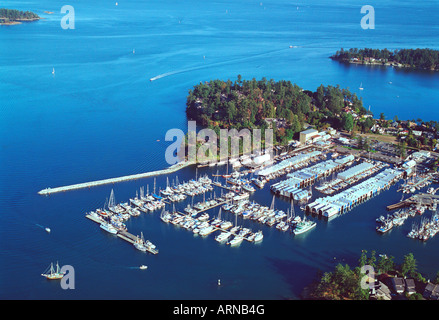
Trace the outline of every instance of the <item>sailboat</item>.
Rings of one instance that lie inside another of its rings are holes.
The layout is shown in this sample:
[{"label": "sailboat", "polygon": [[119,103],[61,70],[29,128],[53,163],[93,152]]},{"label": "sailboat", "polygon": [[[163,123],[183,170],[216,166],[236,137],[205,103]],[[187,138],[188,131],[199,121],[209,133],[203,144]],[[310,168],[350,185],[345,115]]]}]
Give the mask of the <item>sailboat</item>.
[{"label": "sailboat", "polygon": [[362,84],[361,82],[359,89],[359,90],[363,90]]},{"label": "sailboat", "polygon": [[235,226],[230,232],[234,234],[234,238],[227,243],[228,245],[233,246],[239,245],[243,240],[243,237],[239,236],[237,233],[239,229],[239,228],[237,224],[237,215],[235,212]]},{"label": "sailboat", "polygon": [[60,272],[60,270],[58,262],[56,264],[56,270],[55,270],[52,262],[49,267],[45,270],[43,274],[40,274],[44,277],[49,280],[55,280],[63,278],[63,275],[64,277],[65,273]]},{"label": "sailboat", "polygon": [[145,241],[143,236],[143,232],[141,232],[141,238],[137,237],[136,241],[133,243],[134,247],[140,251],[145,252],[147,251],[147,249],[145,245]]}]

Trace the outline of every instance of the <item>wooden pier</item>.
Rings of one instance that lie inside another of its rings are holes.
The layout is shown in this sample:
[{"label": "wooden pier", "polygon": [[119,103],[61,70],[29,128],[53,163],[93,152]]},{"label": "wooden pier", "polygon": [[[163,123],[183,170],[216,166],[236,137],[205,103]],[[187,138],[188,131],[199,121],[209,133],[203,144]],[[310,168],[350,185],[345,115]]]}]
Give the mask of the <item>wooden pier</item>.
[{"label": "wooden pier", "polygon": [[435,202],[439,202],[439,195],[435,195],[423,193],[419,193],[412,196],[395,204],[394,204],[387,206],[387,210],[394,210],[406,207],[413,205],[418,206],[416,205],[421,205],[425,206],[432,207]]},{"label": "wooden pier", "polygon": [[166,174],[170,174],[195,163],[187,161],[172,166],[166,169],[149,172],[131,175],[94,181],[90,182],[82,183],[60,187],[52,188],[47,188],[39,191],[38,194],[43,195],[49,195],[53,193],[63,192],[80,189],[88,188],[108,184],[112,184],[120,182],[133,180],[145,178],[158,175]]},{"label": "wooden pier", "polygon": [[196,208],[194,209],[197,210],[197,214],[200,213],[202,213],[209,210],[228,203],[231,201],[233,201],[233,199],[228,199],[222,202],[218,202],[218,203],[214,205],[200,210]]}]

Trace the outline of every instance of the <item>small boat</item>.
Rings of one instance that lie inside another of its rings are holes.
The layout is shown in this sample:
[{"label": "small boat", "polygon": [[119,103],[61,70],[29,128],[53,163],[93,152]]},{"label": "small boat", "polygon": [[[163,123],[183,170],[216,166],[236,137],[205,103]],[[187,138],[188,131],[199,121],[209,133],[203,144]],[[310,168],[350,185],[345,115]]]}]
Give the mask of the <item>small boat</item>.
[{"label": "small boat", "polygon": [[263,237],[263,235],[262,231],[259,231],[255,233],[254,243],[255,242],[257,242],[262,241]]},{"label": "small boat", "polygon": [[65,273],[60,272],[58,261],[56,265],[56,271],[54,268],[52,262],[50,265],[43,274],[40,274],[44,277],[49,280],[55,280],[63,278],[63,275],[64,277]]},{"label": "small boat", "polygon": [[254,189],[251,185],[248,184],[246,184],[242,186],[243,189],[248,192],[253,192],[255,191],[255,187]]},{"label": "small boat", "polygon": [[218,242],[223,242],[227,240],[232,234],[231,232],[223,232],[214,238]]},{"label": "small boat", "polygon": [[117,229],[111,224],[106,222],[102,222],[100,225],[101,228],[106,231],[112,234],[116,234],[117,233]]},{"label": "small boat", "polygon": [[148,268],[147,266],[143,265],[142,264],[139,268],[140,270],[144,270]]},{"label": "small boat", "polygon": [[239,236],[235,236],[228,244],[232,246],[234,246],[238,245],[243,241],[243,237]]}]

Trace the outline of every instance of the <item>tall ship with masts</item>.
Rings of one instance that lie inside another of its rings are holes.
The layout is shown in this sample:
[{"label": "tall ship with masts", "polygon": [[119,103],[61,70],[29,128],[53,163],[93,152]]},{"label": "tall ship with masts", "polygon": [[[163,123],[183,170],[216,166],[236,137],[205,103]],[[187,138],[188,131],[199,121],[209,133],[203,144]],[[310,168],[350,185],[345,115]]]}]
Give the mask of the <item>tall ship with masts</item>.
[{"label": "tall ship with masts", "polygon": [[40,274],[44,277],[49,280],[55,280],[63,278],[63,276],[66,274],[62,272],[61,273],[58,262],[56,263],[56,267],[55,269],[52,262],[49,267],[45,270],[43,274]]}]

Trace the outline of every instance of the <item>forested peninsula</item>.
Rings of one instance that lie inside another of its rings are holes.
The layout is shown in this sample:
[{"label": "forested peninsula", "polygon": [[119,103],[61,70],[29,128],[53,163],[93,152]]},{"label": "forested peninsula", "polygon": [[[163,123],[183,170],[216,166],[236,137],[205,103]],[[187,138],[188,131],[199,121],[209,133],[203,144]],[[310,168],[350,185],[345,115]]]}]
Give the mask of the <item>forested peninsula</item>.
[{"label": "forested peninsula", "polygon": [[347,51],[342,48],[329,58],[339,61],[356,64],[381,65],[403,67],[439,71],[439,51],[427,48],[423,49],[403,49],[391,51],[387,49],[376,49],[366,48],[364,49],[352,48]]},{"label": "forested peninsula", "polygon": [[0,24],[3,25],[9,25],[20,24],[21,22],[25,22],[36,21],[40,19],[41,19],[38,15],[30,11],[20,11],[15,9],[11,9],[1,8],[0,11]]},{"label": "forested peninsula", "polygon": [[346,112],[347,107],[360,117],[364,116],[363,121],[358,121],[357,126],[365,125],[371,127],[374,123],[366,123],[367,119],[373,120],[367,115],[371,114],[363,107],[362,99],[347,89],[343,89],[338,86],[327,86],[321,85],[314,91],[305,90],[297,85],[285,80],[276,81],[263,78],[259,80],[243,80],[239,74],[235,81],[213,80],[195,85],[188,93],[186,110],[188,118],[196,120],[200,125],[217,130],[224,128],[234,128],[239,130],[243,128],[259,128],[263,130],[273,126],[275,142],[284,144],[293,139],[303,128],[305,123],[309,124],[321,129],[331,128],[351,130],[354,124],[354,120],[351,114]]}]

